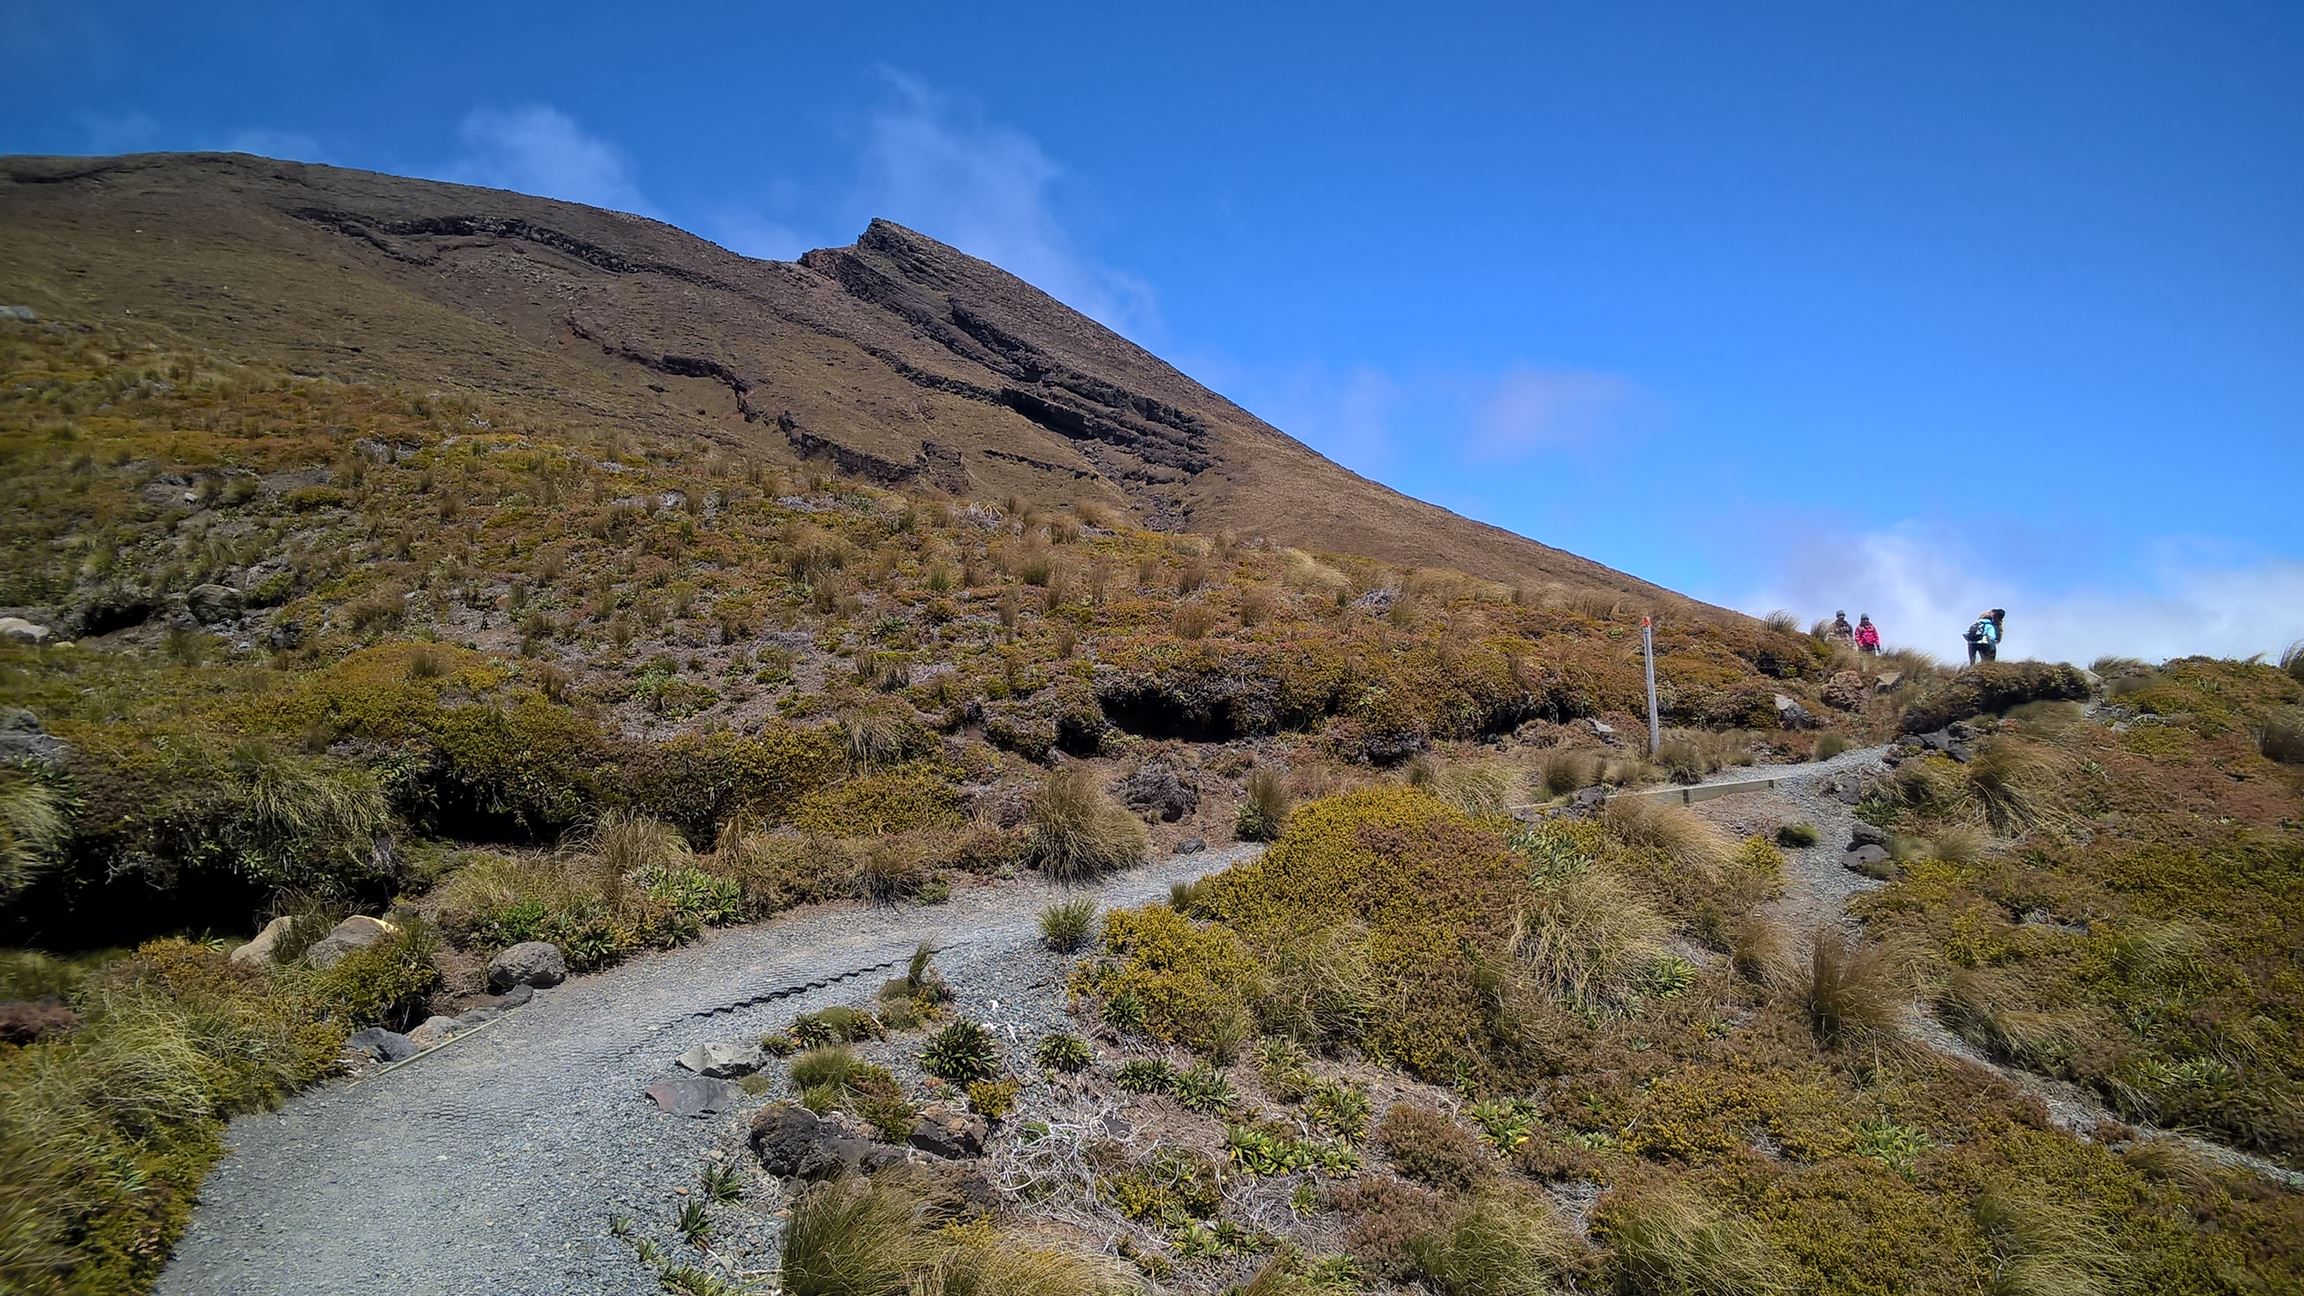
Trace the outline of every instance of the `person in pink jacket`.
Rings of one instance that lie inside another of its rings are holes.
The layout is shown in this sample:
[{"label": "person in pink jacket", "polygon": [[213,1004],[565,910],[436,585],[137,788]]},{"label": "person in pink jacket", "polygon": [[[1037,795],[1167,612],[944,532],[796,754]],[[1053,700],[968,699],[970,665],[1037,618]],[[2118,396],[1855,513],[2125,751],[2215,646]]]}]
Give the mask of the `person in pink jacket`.
[{"label": "person in pink jacket", "polygon": [[1878,630],[1867,614],[1862,614],[1854,632],[1854,642],[1859,652],[1867,654],[1877,654],[1881,647],[1881,638]]}]

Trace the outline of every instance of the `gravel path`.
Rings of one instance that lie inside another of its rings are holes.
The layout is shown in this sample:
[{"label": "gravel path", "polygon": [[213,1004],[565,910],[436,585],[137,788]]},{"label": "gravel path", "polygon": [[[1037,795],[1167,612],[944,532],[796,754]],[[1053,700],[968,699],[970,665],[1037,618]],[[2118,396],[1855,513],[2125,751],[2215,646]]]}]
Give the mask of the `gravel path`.
[{"label": "gravel path", "polygon": [[[963,892],[945,905],[874,910],[829,907],[746,928],[724,929],[689,947],[642,957],[539,994],[530,1006],[407,1066],[305,1092],[277,1111],[236,1120],[227,1134],[228,1156],[205,1184],[191,1222],[157,1288],[162,1295],[303,1296],[377,1288],[419,1296],[567,1296],[656,1291],[654,1276],[607,1229],[611,1217],[627,1216],[655,1235],[706,1157],[729,1146],[741,1114],[692,1121],[659,1113],[641,1089],[673,1072],[672,1059],[695,1043],[753,1037],[783,1027],[797,1013],[866,999],[925,940],[944,949],[936,964],[955,989],[959,1010],[994,1020],[1021,1039],[1059,1023],[1064,991],[1037,939],[1036,916],[1056,893],[1034,883],[1015,883]],[[1171,886],[1251,858],[1260,847],[1235,845],[1168,859],[1076,892],[1113,907],[1164,897]]]},{"label": "gravel path", "polygon": [[[1847,906],[1853,896],[1886,885],[1839,865],[1856,822],[1854,808],[1818,790],[1824,780],[1880,761],[1886,747],[1854,749],[1830,760],[1799,765],[1738,767],[1706,781],[1719,784],[1773,776],[1785,781],[1765,792],[1722,797],[1693,807],[1699,815],[1738,834],[1769,832],[1782,823],[1807,822],[1820,831],[1816,846],[1782,849],[1788,863],[1785,894],[1769,905],[1766,911],[1797,939],[1825,925],[1850,922]],[[1913,1041],[1941,1055],[1993,1072],[2042,1102],[2054,1124],[2081,1139],[2092,1139],[2098,1126],[2109,1122],[2137,1129],[2143,1137],[2173,1139],[2199,1155],[2224,1166],[2251,1171],[2293,1189],[2304,1189],[2304,1174],[2221,1143],[2128,1120],[2111,1111],[2095,1093],[2075,1084],[1998,1062],[1967,1043],[1916,1002],[1906,1014],[1905,1032]]]}]

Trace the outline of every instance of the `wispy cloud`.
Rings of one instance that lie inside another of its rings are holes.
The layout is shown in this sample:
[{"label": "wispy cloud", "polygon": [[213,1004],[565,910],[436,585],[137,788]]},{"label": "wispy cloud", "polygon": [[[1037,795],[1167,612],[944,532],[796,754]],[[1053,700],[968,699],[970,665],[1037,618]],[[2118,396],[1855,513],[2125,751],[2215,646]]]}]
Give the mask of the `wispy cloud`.
[{"label": "wispy cloud", "polygon": [[1783,566],[1764,583],[1732,599],[1735,605],[1754,614],[1787,607],[1805,620],[1842,610],[1871,613],[1891,644],[1909,645],[1947,657],[1962,653],[1961,630],[1983,609],[2003,606],[2007,611],[2011,655],[2084,662],[2115,653],[2156,659],[2196,653],[2231,657],[2274,652],[2304,636],[2304,562],[2277,558],[2244,558],[2208,551],[2175,538],[2161,541],[2127,589],[2055,588],[2044,583],[2025,551],[1988,549],[1951,524],[1909,521],[1888,528],[1855,533],[1819,526],[1797,544],[1779,547]]},{"label": "wispy cloud", "polygon": [[1254,375],[1242,374],[1235,379],[1253,413],[1330,458],[1358,472],[1371,476],[1392,463],[1396,451],[1395,418],[1404,389],[1391,375],[1372,367],[1358,366],[1340,372],[1309,366],[1274,382],[1258,381]]},{"label": "wispy cloud", "polygon": [[851,204],[865,212],[895,220],[1008,270],[1086,314],[1122,331],[1140,333],[1158,326],[1152,290],[1142,278],[1101,263],[1080,249],[1057,216],[1051,191],[1063,173],[1035,139],[1011,127],[987,119],[980,108],[901,73],[886,72],[893,99],[867,117]]},{"label": "wispy cloud", "polygon": [[1632,394],[1631,383],[1615,375],[1584,370],[1545,369],[1522,366],[1505,373],[1475,412],[1466,449],[1474,460],[1519,460],[1541,449],[1584,444],[1614,424],[1627,412]]},{"label": "wispy cloud", "polygon": [[463,183],[506,189],[654,217],[660,214],[640,189],[634,164],[621,146],[585,130],[572,116],[546,104],[530,104],[511,108],[478,108],[467,114],[458,131],[461,154],[442,171],[443,178]]}]

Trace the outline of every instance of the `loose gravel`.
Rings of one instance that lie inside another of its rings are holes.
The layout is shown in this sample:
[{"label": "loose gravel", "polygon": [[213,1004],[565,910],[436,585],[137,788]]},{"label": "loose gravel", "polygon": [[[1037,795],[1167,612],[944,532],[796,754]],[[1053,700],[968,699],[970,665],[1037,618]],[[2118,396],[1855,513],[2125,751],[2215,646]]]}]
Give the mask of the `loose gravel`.
[{"label": "loose gravel", "polygon": [[[529,1006],[412,1064],[304,1092],[276,1112],[242,1118],[229,1127],[226,1158],[204,1186],[192,1220],[157,1288],[162,1295],[302,1296],[385,1287],[415,1296],[586,1296],[657,1291],[655,1276],[609,1228],[622,1218],[684,1264],[709,1259],[669,1237],[668,1222],[710,1158],[727,1158],[759,1097],[739,1111],[697,1121],[663,1114],[641,1092],[675,1071],[673,1059],[696,1043],[751,1038],[785,1027],[797,1013],[867,1000],[924,940],[943,949],[935,963],[955,991],[955,1010],[993,1023],[1015,1052],[1065,1023],[1061,963],[1038,946],[1037,913],[1060,893],[1031,881],[963,891],[941,906],[827,907],[751,927],[718,930],[699,944],[642,957],[539,994]],[[1169,888],[1252,858],[1261,848],[1244,844],[1173,857],[1073,892],[1113,908],[1165,897]],[[725,1251],[758,1253],[774,1227],[766,1211],[720,1210]]]}]

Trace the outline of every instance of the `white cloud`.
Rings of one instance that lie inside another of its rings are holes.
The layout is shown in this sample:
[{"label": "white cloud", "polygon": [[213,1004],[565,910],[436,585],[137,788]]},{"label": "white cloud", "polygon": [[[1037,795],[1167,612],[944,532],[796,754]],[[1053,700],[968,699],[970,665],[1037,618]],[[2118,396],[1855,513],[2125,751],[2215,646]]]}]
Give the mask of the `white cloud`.
[{"label": "white cloud", "polygon": [[1097,263],[1076,246],[1053,211],[1050,190],[1062,172],[1032,137],[984,118],[981,112],[910,77],[889,72],[896,99],[867,118],[853,199],[863,211],[909,226],[1013,273],[1084,313],[1122,331],[1142,332],[1158,325],[1153,293],[1140,277]]},{"label": "white cloud", "polygon": [[1612,424],[1625,410],[1631,394],[1631,384],[1613,375],[1588,371],[1521,367],[1508,371],[1475,412],[1467,449],[1473,458],[1483,460],[1515,460],[1543,448],[1582,444]]},{"label": "white cloud", "polygon": [[640,189],[632,162],[618,145],[584,130],[574,118],[548,105],[532,104],[509,109],[479,108],[466,115],[458,130],[463,153],[442,172],[445,179],[548,197],[647,216],[659,215]]},{"label": "white cloud", "polygon": [[1768,583],[1733,602],[1753,614],[1787,607],[1805,622],[1840,609],[1872,615],[1890,645],[1909,645],[1953,660],[1965,653],[1960,631],[1980,612],[1993,606],[2008,609],[2009,655],[2082,662],[2112,653],[2154,660],[2192,654],[2241,657],[2278,651],[2304,636],[2304,562],[2275,558],[2240,560],[2173,538],[2162,542],[2132,587],[2052,589],[2020,568],[2023,556],[1989,551],[1948,525],[1906,522],[1885,530],[1846,535],[1823,527],[1777,549],[1794,555]]},{"label": "white cloud", "polygon": [[1202,361],[1187,368],[1205,383],[1227,392],[1258,417],[1344,466],[1370,476],[1392,461],[1396,447],[1395,416],[1404,393],[1401,384],[1386,372],[1364,365],[1338,372],[1322,366],[1308,366],[1267,379],[1225,362]]}]

